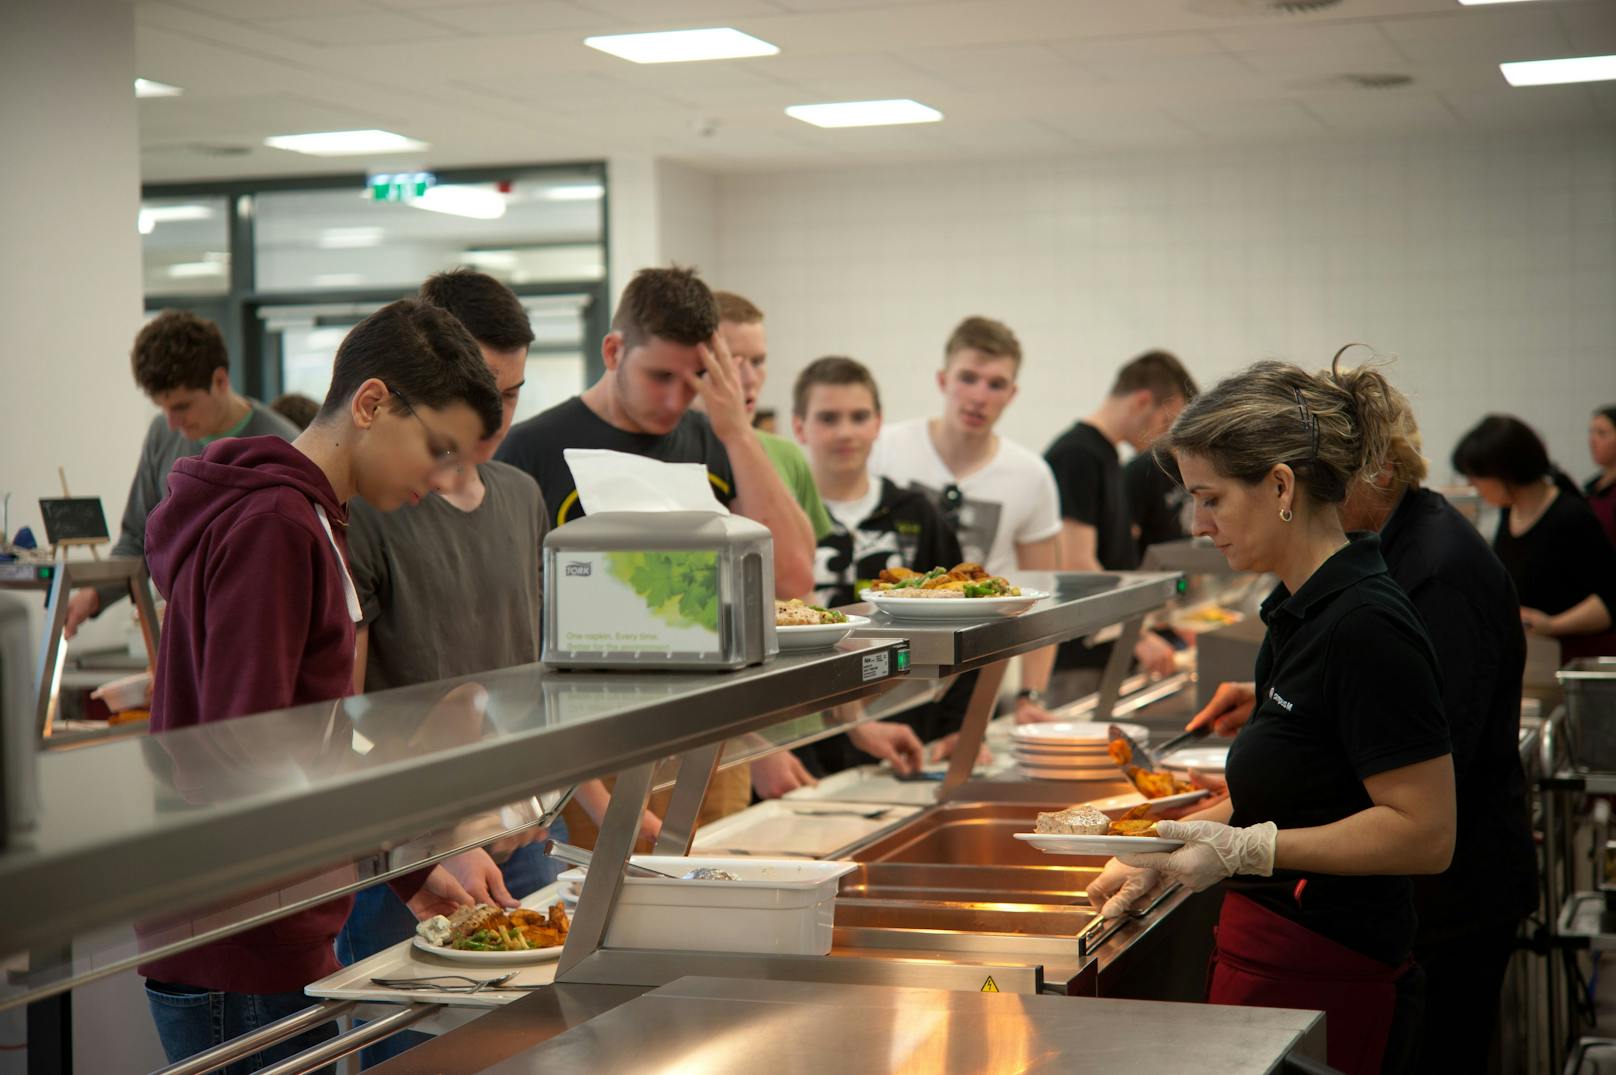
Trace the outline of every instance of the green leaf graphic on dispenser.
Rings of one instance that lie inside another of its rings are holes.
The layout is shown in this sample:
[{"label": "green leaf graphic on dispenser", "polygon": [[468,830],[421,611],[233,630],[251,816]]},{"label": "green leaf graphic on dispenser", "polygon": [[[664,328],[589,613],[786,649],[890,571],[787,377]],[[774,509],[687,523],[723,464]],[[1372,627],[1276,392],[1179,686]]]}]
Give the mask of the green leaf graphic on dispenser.
[{"label": "green leaf graphic on dispenser", "polygon": [[611,574],[631,587],[658,618],[675,627],[698,626],[717,633],[719,619],[718,572],[717,554],[709,552],[684,553],[672,552],[611,552],[606,557]]}]

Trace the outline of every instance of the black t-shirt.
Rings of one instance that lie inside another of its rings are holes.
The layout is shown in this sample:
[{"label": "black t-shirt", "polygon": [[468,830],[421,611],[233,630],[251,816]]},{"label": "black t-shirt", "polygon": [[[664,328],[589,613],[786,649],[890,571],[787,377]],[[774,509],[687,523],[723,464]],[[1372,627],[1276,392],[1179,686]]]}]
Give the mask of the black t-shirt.
[{"label": "black t-shirt", "polygon": [[[842,520],[831,510],[833,530],[817,544],[815,564],[815,602],[830,607],[856,602],[855,586],[861,581],[874,579],[882,569],[903,565],[919,571],[959,564],[963,557],[959,541],[930,497],[921,490],[900,487],[888,479],[881,479],[880,495],[875,508],[862,520]],[[890,719],[910,726],[924,742],[958,730],[975,680],[975,672],[959,678],[940,701],[912,708]],[[823,777],[876,760],[857,748],[842,734],[797,748],[795,753],[814,776]]]},{"label": "black t-shirt", "polygon": [[923,572],[939,566],[951,568],[963,560],[959,541],[929,497],[921,491],[901,488],[888,479],[880,479],[880,495],[874,510],[863,520],[840,519],[831,511],[833,530],[819,541],[816,551],[814,579],[816,603],[829,607],[854,603],[857,582],[874,580],[882,570],[901,565]]},{"label": "black t-shirt", "polygon": [[1097,428],[1086,422],[1078,422],[1050,446],[1044,457],[1056,477],[1062,517],[1096,528],[1096,553],[1100,564],[1107,570],[1132,570],[1138,563],[1124,486],[1122,469],[1116,448]]},{"label": "black t-shirt", "polygon": [[1453,750],[1457,797],[1457,838],[1452,866],[1441,875],[1414,878],[1420,943],[1430,943],[1529,914],[1537,903],[1536,863],[1518,742],[1520,701],[1525,649],[1514,588],[1505,569],[1475,528],[1438,493],[1413,488],[1406,493],[1380,532],[1381,550],[1389,572],[1419,612],[1434,648],[1443,682],[1443,706]]},{"label": "black t-shirt", "polygon": [[1189,498],[1184,488],[1164,471],[1149,451],[1137,455],[1123,467],[1123,484],[1138,555],[1142,561],[1144,551],[1153,545],[1182,539],[1187,536],[1183,524],[1183,509]]},{"label": "black t-shirt", "polygon": [[552,510],[551,525],[556,527],[585,515],[577,496],[575,482],[562,454],[565,448],[603,449],[629,453],[667,462],[704,464],[718,501],[728,505],[735,497],[735,481],[727,454],[704,415],[688,411],[674,430],[664,435],[631,433],[618,429],[594,413],[580,397],[574,397],[512,427],[494,458],[525,471],[538,482],[545,500]]},{"label": "black t-shirt", "polygon": [[[1514,582],[1521,606],[1556,616],[1596,594],[1616,618],[1616,547],[1611,544],[1588,504],[1575,494],[1560,491],[1541,517],[1519,537],[1509,531],[1510,510],[1503,510],[1492,546]],[[1616,653],[1616,629],[1594,635],[1564,636],[1559,640],[1565,658]]]},{"label": "black t-shirt", "polygon": [[[1232,825],[1247,826],[1270,820],[1283,830],[1327,825],[1372,807],[1364,779],[1450,753],[1436,654],[1413,605],[1387,572],[1375,535],[1358,535],[1323,564],[1293,596],[1281,583],[1263,603],[1261,615],[1268,628],[1255,668],[1258,705],[1230,749],[1226,771],[1233,803]],[[1404,961],[1417,933],[1413,886],[1408,876],[1343,876],[1276,870],[1272,878],[1236,877],[1231,886],[1279,914],[1345,946],[1391,965]]]}]

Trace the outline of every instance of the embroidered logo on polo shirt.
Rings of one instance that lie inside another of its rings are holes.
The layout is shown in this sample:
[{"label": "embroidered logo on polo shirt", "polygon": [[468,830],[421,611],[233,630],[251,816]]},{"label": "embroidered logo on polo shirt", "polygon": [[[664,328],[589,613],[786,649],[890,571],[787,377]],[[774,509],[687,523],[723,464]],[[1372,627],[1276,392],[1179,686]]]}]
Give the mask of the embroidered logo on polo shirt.
[{"label": "embroidered logo on polo shirt", "polygon": [[1288,712],[1293,711],[1293,704],[1279,695],[1275,689],[1271,686],[1268,691],[1268,697]]}]

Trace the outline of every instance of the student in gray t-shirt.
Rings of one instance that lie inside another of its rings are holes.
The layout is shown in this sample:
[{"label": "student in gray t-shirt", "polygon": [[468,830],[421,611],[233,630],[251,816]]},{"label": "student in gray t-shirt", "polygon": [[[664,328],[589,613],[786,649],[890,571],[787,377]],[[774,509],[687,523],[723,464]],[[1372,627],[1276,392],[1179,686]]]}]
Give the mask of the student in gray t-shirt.
[{"label": "student in gray t-shirt", "polygon": [[[111,552],[115,556],[143,556],[146,518],[166,494],[168,474],[177,459],[200,454],[210,442],[228,437],[277,436],[290,442],[299,432],[291,423],[262,404],[232,391],[229,378],[228,357],[222,335],[216,324],[186,311],[165,310],[146,325],[137,336],[130,356],[134,377],[139,388],[163,411],[150,424],[124,510],[119,537]],[[70,639],[82,624],[128,594],[127,586],[114,585],[76,590],[69,600],[65,634]]]}]

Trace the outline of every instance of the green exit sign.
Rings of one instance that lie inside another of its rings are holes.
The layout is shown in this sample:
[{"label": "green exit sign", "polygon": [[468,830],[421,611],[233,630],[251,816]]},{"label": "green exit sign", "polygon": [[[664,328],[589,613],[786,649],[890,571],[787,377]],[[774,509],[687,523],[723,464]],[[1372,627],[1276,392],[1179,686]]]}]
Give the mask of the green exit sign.
[{"label": "green exit sign", "polygon": [[392,202],[404,202],[419,198],[436,183],[436,176],[428,171],[407,173],[384,173],[371,176],[368,182],[367,191],[370,198],[375,201]]}]

